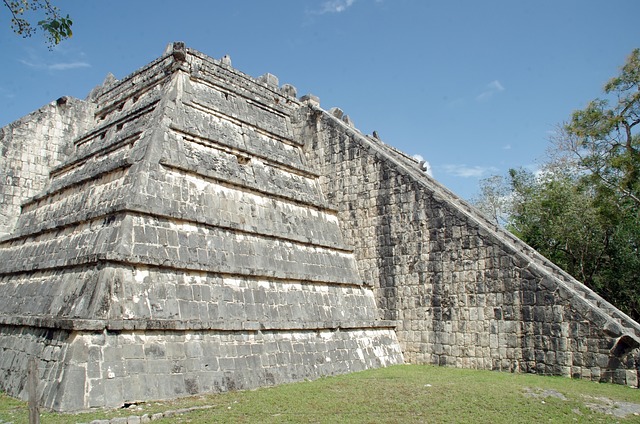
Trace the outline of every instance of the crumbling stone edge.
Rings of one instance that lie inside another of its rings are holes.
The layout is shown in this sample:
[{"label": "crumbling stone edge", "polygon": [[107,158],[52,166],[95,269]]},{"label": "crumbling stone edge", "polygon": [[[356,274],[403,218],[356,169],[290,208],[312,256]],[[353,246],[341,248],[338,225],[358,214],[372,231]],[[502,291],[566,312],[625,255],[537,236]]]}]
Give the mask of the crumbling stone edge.
[{"label": "crumbling stone edge", "polygon": [[205,405],[203,406],[197,406],[172,410],[150,414],[144,414],[140,416],[117,417],[109,419],[95,420],[88,423],[77,423],[80,424],[141,424],[188,413],[200,410],[213,409],[214,405]]}]

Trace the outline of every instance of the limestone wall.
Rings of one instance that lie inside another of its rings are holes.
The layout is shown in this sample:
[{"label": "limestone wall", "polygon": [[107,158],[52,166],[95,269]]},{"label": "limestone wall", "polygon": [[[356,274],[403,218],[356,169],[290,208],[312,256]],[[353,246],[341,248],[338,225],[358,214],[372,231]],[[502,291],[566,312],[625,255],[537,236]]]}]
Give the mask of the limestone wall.
[{"label": "limestone wall", "polygon": [[218,61],[175,42],[156,60],[119,82],[110,76],[83,101],[68,99],[49,106],[1,130],[3,156],[0,160],[0,330],[0,390],[25,398],[26,365],[30,357],[38,358],[41,405],[58,410],[73,410],[213,391],[255,387],[411,361],[463,367],[573,376],[638,386],[637,368],[640,326],[510,234],[499,229],[427,175],[416,161],[375,138],[363,136],[339,110],[323,111],[311,95],[296,100],[294,88],[268,74],[256,80],[232,68],[228,58]]},{"label": "limestone wall", "polygon": [[400,353],[397,349],[385,349],[382,355],[379,346],[397,346],[393,330],[345,329],[341,331],[294,329],[287,331],[218,330],[139,330],[80,332],[16,326],[4,327],[0,341],[0,376],[3,380],[3,387],[10,389],[14,396],[27,398],[24,371],[31,356],[38,358],[39,396],[43,405],[56,410],[79,410],[94,407],[119,407],[124,404],[153,399],[157,400],[197,394],[248,389],[395,364]]},{"label": "limestone wall", "polygon": [[[47,184],[31,199],[25,201],[15,229],[0,244],[0,374],[0,389],[23,398],[27,358],[37,356],[41,375],[41,403],[48,408],[67,411],[99,406],[115,407],[133,401],[170,398],[204,392],[256,387],[399,363],[404,360],[394,332],[395,322],[378,320],[373,290],[361,280],[352,248],[343,239],[336,210],[328,206],[315,173],[307,164],[289,117],[301,104],[270,76],[258,81],[177,43],[155,61],[120,82],[110,78],[89,96],[95,108],[91,127],[68,142],[70,154],[49,172]],[[41,357],[54,346],[63,352],[45,363]],[[59,334],[53,345],[47,334]]]},{"label": "limestone wall", "polygon": [[0,168],[2,172],[0,182],[0,237],[8,234],[14,229],[22,203],[42,191],[49,184],[49,172],[72,153],[71,141],[87,124],[90,118],[90,110],[83,101],[67,97],[63,97],[5,127],[0,129]]},{"label": "limestone wall", "polygon": [[83,386],[68,387],[64,384],[72,379],[62,380],[63,375],[73,373],[73,371],[64,371],[69,361],[69,342],[72,338],[72,333],[66,330],[40,327],[36,328],[28,326],[11,326],[3,325],[0,334],[0,376],[4,390],[10,387],[12,395],[26,400],[28,395],[25,375],[29,359],[33,357],[37,359],[39,381],[52,382],[46,385],[40,384],[38,388],[40,401],[47,406],[59,403],[65,391],[69,397],[75,395],[71,389],[78,389]]},{"label": "limestone wall", "polygon": [[638,325],[586,288],[570,278],[518,240],[497,228],[425,174],[417,162],[375,139],[364,136],[331,114],[311,105],[307,114],[300,118],[308,163],[321,174],[322,187],[330,203],[338,209],[346,240],[354,245],[359,268],[364,279],[373,283],[381,317],[402,321],[397,331],[406,359],[411,362],[497,370],[531,372],[579,377],[637,386]]}]

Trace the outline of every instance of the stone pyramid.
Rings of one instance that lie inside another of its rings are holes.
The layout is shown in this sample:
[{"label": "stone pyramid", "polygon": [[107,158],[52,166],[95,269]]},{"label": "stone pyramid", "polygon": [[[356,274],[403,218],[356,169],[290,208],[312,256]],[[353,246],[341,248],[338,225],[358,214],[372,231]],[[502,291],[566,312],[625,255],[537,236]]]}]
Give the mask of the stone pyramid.
[{"label": "stone pyramid", "polygon": [[40,402],[56,410],[75,410],[207,392],[251,388],[388,365],[404,361],[391,322],[378,320],[373,291],[360,278],[352,248],[343,242],[336,210],[328,205],[320,189],[317,174],[307,166],[301,150],[303,142],[293,135],[291,120],[299,101],[265,77],[260,83],[224,64],[175,43],[157,60],[122,81],[108,81],[92,93],[86,106],[94,109],[86,129],[67,148],[69,155],[52,170],[45,189],[23,205],[14,230],[0,245],[2,389],[24,398],[26,360],[33,355],[39,359]]},{"label": "stone pyramid", "polygon": [[68,411],[97,407],[118,407],[132,402],[263,386],[406,362],[553,375],[638,386],[640,365],[640,325],[511,234],[496,225],[424,172],[423,164],[383,142],[377,134],[363,135],[339,107],[324,111],[313,95],[296,98],[296,89],[269,74],[255,79],[232,68],[228,57],[216,60],[174,42],[161,57],[120,81],[110,76],[84,100],[63,97],[0,130],[0,390],[26,399],[27,364],[35,360],[40,381],[37,400],[47,408]]}]

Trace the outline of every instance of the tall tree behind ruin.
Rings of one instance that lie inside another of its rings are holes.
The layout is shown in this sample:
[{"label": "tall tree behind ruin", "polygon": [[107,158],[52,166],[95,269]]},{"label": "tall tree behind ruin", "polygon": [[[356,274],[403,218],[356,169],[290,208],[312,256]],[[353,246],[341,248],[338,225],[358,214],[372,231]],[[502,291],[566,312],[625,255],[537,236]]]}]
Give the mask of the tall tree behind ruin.
[{"label": "tall tree behind ruin", "polygon": [[[570,121],[560,126],[553,143],[552,154],[538,174],[523,170],[509,170],[510,191],[504,198],[508,215],[505,226],[512,232],[574,276],[588,285],[636,320],[640,319],[640,143],[638,132],[640,120],[640,49],[635,49],[628,58],[620,73],[605,84],[603,98],[594,99],[583,109],[574,112]],[[480,206],[490,201],[482,193],[476,203]],[[500,184],[500,179],[484,180],[485,185]],[[495,187],[490,192],[499,192],[503,188]]]}]

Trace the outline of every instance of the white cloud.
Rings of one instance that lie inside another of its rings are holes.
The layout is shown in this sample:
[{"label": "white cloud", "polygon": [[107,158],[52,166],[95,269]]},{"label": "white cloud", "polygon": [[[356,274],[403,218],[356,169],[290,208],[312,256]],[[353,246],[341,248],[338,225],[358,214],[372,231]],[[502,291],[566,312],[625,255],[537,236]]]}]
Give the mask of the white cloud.
[{"label": "white cloud", "polygon": [[317,13],[319,14],[332,13],[342,13],[354,4],[356,0],[328,0],[323,2],[320,9]]},{"label": "white cloud", "polygon": [[90,63],[84,62],[69,62],[67,63],[58,63],[47,65],[47,69],[52,70],[65,70],[91,67]]},{"label": "white cloud", "polygon": [[34,68],[42,68],[43,66],[44,65],[40,64],[29,61],[23,59],[19,59],[19,62],[29,67]]},{"label": "white cloud", "polygon": [[485,86],[484,91],[475,97],[477,101],[486,101],[493,97],[496,94],[505,91],[505,87],[498,80],[494,80],[489,83]]},{"label": "white cloud", "polygon": [[473,166],[469,166],[465,164],[447,164],[442,166],[445,173],[451,175],[458,177],[465,178],[479,178],[499,171],[497,168],[493,167]]},{"label": "white cloud", "polygon": [[497,92],[504,91],[505,89],[501,83],[497,80],[495,80],[490,83],[486,86],[490,89],[497,91]]},{"label": "white cloud", "polygon": [[432,177],[433,177],[432,168],[429,162],[424,159],[421,154],[416,154],[412,155],[412,159],[413,158],[419,162],[423,162],[424,172],[428,175]]},{"label": "white cloud", "polygon": [[503,146],[503,150],[511,150],[512,148],[511,144],[507,144]]},{"label": "white cloud", "polygon": [[25,49],[23,57],[16,59],[22,64],[30,68],[48,71],[66,71],[76,69],[92,67],[86,60],[86,56],[83,52],[75,50],[70,50],[64,46],[56,46],[55,50],[46,54],[40,49],[29,48]]},{"label": "white cloud", "polygon": [[89,63],[81,61],[65,62],[61,62],[57,63],[49,64],[43,62],[23,60],[21,59],[19,62],[31,68],[40,69],[44,69],[54,71],[62,71],[81,68],[87,68],[92,66]]}]

